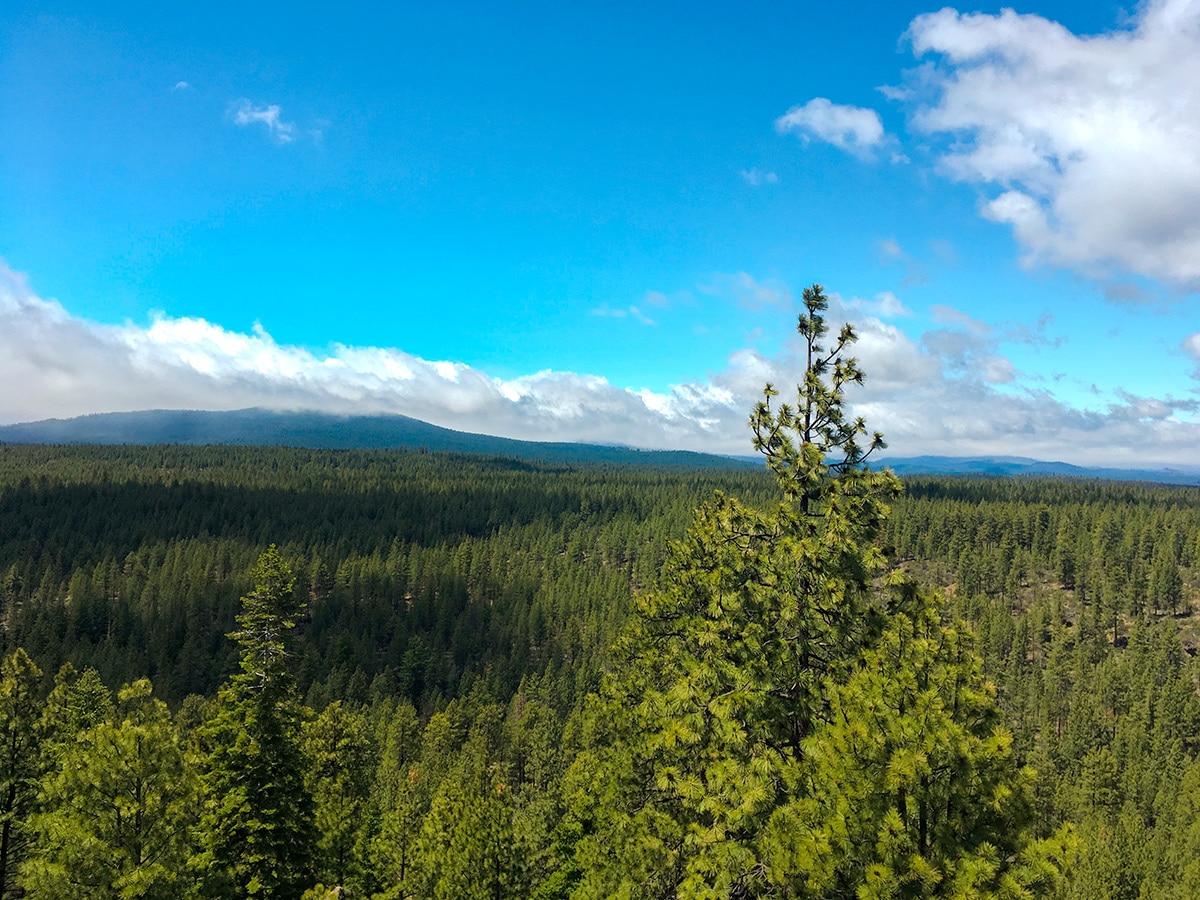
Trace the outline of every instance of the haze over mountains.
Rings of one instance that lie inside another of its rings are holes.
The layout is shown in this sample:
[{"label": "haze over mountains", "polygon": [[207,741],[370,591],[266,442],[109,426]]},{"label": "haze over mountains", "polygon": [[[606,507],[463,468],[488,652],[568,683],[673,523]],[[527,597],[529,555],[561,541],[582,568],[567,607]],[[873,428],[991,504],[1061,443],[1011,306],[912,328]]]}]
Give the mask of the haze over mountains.
[{"label": "haze over mountains", "polygon": [[[317,412],[276,411],[254,408],[233,411],[155,410],[98,414],[0,426],[0,444],[152,444],[271,446],[286,446],[326,449],[418,449],[511,457],[537,462],[569,464],[604,463],[699,468],[743,468],[762,464],[756,456],[726,456],[685,451],[647,450],[631,446],[525,441],[448,429],[402,415],[341,415]],[[1200,486],[1200,466],[1132,469],[1085,467],[1013,456],[950,457],[929,455],[912,457],[885,457],[878,460],[903,476],[923,474],[1086,477]]]}]

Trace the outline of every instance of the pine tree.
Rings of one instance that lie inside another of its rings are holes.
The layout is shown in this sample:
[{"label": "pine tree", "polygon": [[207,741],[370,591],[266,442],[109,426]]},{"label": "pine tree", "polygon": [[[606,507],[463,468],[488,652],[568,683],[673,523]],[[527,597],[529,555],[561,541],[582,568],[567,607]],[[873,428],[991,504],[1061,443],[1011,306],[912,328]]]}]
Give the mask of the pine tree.
[{"label": "pine tree", "polygon": [[1046,895],[1061,883],[1061,873],[1077,849],[1071,828],[1063,828],[1045,841],[1032,840],[1027,828],[1032,815],[1033,770],[1014,766],[1011,733],[1001,725],[994,687],[985,681],[971,633],[963,623],[944,622],[940,599],[906,584],[896,589],[899,595],[880,641],[864,654],[862,664],[844,684],[829,684],[832,714],[806,743],[804,757],[788,772],[789,800],[775,811],[761,841],[768,871],[789,896],[878,900],[917,897],[1012,897]]},{"label": "pine tree", "polygon": [[361,714],[345,709],[340,701],[334,701],[304,728],[304,746],[309,763],[308,784],[315,801],[315,822],[319,835],[318,848],[319,877],[324,883],[341,886],[361,883],[367,835],[365,815],[373,763],[366,721]]},{"label": "pine tree", "polygon": [[586,861],[581,895],[601,897],[621,885],[635,897],[726,897],[766,888],[757,840],[777,805],[785,771],[802,755],[804,742],[829,712],[825,681],[846,677],[860,652],[878,631],[879,620],[869,599],[869,584],[883,562],[873,543],[899,485],[893,475],[867,470],[865,458],[884,442],[877,434],[863,450],[864,423],[845,414],[843,389],[864,377],[847,350],[856,337],[847,325],[829,350],[824,347],[826,297],[818,285],[804,291],[805,310],[797,326],[806,348],[806,370],[794,404],[772,405],[778,392],[769,384],[750,421],[756,449],[764,453],[784,498],[765,512],[719,494],[699,511],[684,541],[673,548],[662,589],[639,599],[622,647],[629,663],[598,702],[596,728],[618,732],[597,737],[600,746],[575,763],[615,780],[606,788],[615,800],[595,813],[596,838],[580,842]]},{"label": "pine tree", "polygon": [[404,896],[404,886],[411,872],[414,846],[425,806],[418,759],[421,734],[420,724],[415,709],[407,703],[398,704],[394,709],[386,701],[382,706],[385,718],[377,723],[381,753],[370,798],[379,818],[378,829],[370,844],[371,873],[380,884],[393,890],[394,896]]},{"label": "pine tree", "polygon": [[43,760],[39,748],[42,729],[39,721],[42,709],[38,691],[42,673],[23,650],[19,648],[4,658],[0,671],[0,900],[13,895],[17,872],[29,843],[28,818],[33,810]]},{"label": "pine tree", "polygon": [[65,663],[55,677],[55,686],[45,704],[41,723],[46,753],[53,759],[59,752],[72,744],[79,733],[110,718],[114,711],[111,692],[104,684],[95,669],[89,668],[80,673],[69,663]]},{"label": "pine tree", "polygon": [[306,716],[289,669],[285,638],[304,608],[294,592],[292,572],[273,544],[259,559],[251,571],[254,589],[242,598],[242,610],[237,619],[239,630],[229,635],[241,645],[241,670],[220,690],[217,715],[204,731],[210,749],[205,776],[206,802],[202,826],[206,852],[201,858],[209,893],[235,897],[298,898],[312,883],[316,844],[313,798],[304,780],[306,765],[301,746],[301,725]]},{"label": "pine tree", "polygon": [[87,727],[57,756],[57,767],[43,778],[41,794],[44,810],[33,818],[37,846],[22,869],[22,882],[32,895],[66,899],[103,897],[171,900],[188,886],[186,875],[196,798],[194,773],[186,763],[178,736],[164,703],[153,698],[149,681],[144,679],[120,690],[116,718]]},{"label": "pine tree", "polygon": [[1153,606],[1156,612],[1165,608],[1175,615],[1183,599],[1183,585],[1182,578],[1171,547],[1165,545],[1155,552],[1150,579],[1150,590]]},{"label": "pine tree", "polygon": [[[994,698],[980,685],[979,662],[905,579],[894,572],[880,584],[887,568],[877,541],[900,482],[890,473],[869,470],[865,459],[885,443],[877,432],[863,446],[866,424],[845,411],[844,389],[864,377],[848,350],[856,336],[848,324],[826,349],[825,293],[816,285],[806,290],[798,330],[804,342],[806,367],[795,405],[773,406],[777,393],[771,384],[750,419],[756,449],[765,454],[783,497],[775,506],[761,511],[720,495],[699,510],[687,537],[673,548],[661,589],[640,598],[620,648],[624,661],[590,705],[590,748],[578,757],[567,780],[575,798],[573,813],[590,833],[578,844],[583,877],[575,897],[706,898],[852,896],[892,872],[903,896],[989,896],[1010,886],[1031,891],[1053,883],[1061,858],[1039,851],[1025,861],[1027,806],[1022,792],[1029,776],[1015,772],[1004,733],[989,730],[995,719]],[[879,756],[859,747],[842,776],[820,763],[843,728],[857,735],[877,712],[878,696],[912,700],[889,713],[887,732],[898,747]],[[829,825],[877,843],[872,851],[831,837],[805,850],[804,832],[818,833],[821,810],[852,776],[865,803],[860,824]],[[920,762],[945,748],[913,746],[913,734],[934,723],[958,745],[936,761],[970,775],[957,782]],[[969,823],[966,871],[955,869],[954,828]],[[950,670],[963,683],[947,711],[942,682]],[[1003,798],[999,813],[971,818],[968,809]],[[913,667],[933,673],[933,688],[908,683]],[[897,823],[905,838],[887,843],[876,833]],[[909,786],[897,788],[892,763],[906,764]],[[890,896],[876,886],[864,897]],[[937,653],[954,646],[950,662]]]},{"label": "pine tree", "polygon": [[513,828],[514,810],[511,785],[504,765],[493,761],[494,753],[487,736],[477,722],[468,741],[433,795],[418,837],[414,895],[432,900],[497,900],[528,896],[525,848],[519,846]]}]

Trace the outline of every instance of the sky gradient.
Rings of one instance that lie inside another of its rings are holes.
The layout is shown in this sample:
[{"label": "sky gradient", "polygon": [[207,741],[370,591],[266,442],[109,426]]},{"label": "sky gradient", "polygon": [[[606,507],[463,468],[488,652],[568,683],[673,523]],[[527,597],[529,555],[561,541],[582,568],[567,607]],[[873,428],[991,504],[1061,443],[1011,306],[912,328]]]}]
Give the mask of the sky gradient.
[{"label": "sky gradient", "polygon": [[802,288],[820,281],[832,296],[831,319],[855,322],[867,385],[850,399],[898,455],[1017,455],[1094,465],[1196,464],[1200,438],[1200,0],[1162,0],[1129,8],[1103,2],[943,8],[905,3],[575,4],[297,4],[282,17],[276,4],[13,3],[0,10],[0,423],[147,408],[274,408],[403,413],[451,427],[513,437],[749,453],[747,416],[765,381],[796,383],[794,324]]}]

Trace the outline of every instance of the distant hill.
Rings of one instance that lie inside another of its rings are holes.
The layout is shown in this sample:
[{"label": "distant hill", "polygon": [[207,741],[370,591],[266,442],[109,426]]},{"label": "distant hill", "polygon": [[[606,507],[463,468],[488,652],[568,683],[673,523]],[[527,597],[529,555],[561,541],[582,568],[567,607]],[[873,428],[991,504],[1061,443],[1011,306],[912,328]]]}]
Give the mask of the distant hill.
[{"label": "distant hill", "polygon": [[1022,457],[964,457],[918,456],[912,457],[880,458],[877,462],[878,467],[888,466],[899,476],[928,475],[1034,476],[1051,477],[1074,477],[1154,482],[1167,484],[1200,485],[1200,466],[1147,469],[1127,469],[1077,466],[1062,462],[1048,462]]},{"label": "distant hill", "polygon": [[[160,410],[101,414],[0,426],[0,443],[245,445],[285,446],[326,449],[419,449],[509,457],[538,462],[570,464],[597,463],[697,468],[762,468],[762,457],[746,456],[731,457],[685,451],[656,451],[605,445],[525,441],[453,430],[397,414],[347,415],[313,412],[284,412],[256,409],[229,411]],[[931,456],[880,458],[876,465],[890,467],[900,476],[947,475],[1074,477],[1140,481],[1184,485],[1200,485],[1200,467],[1125,469],[1076,466],[1066,463],[1005,456],[955,457]]]},{"label": "distant hill", "polygon": [[331,449],[420,449],[509,457],[539,462],[574,464],[599,463],[695,468],[743,468],[761,466],[761,462],[687,451],[656,451],[604,445],[524,441],[451,430],[398,414],[343,415],[315,412],[281,412],[253,408],[233,411],[157,410],[89,415],[68,419],[52,419],[0,427],[0,443],[77,444],[112,444],[257,445]]}]

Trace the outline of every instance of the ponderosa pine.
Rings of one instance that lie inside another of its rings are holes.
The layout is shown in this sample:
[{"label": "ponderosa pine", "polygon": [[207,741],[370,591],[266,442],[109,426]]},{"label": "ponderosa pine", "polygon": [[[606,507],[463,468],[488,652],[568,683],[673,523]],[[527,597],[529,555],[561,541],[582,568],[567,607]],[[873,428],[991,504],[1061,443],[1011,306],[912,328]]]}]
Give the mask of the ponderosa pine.
[{"label": "ponderosa pine", "polygon": [[22,869],[22,883],[31,896],[79,900],[101,897],[172,900],[191,886],[187,865],[196,804],[196,777],[184,754],[179,736],[163,701],[153,699],[150,680],[142,679],[121,689],[113,715],[76,733],[55,755],[55,767],[43,776],[40,792],[41,811],[32,818],[35,846]]},{"label": "ponderosa pine", "polygon": [[[1052,885],[1072,845],[1064,835],[1058,855],[1033,846],[1025,830],[1029,773],[1016,771],[976,656],[940,618],[940,606],[888,569],[878,539],[900,482],[888,471],[871,471],[866,458],[884,443],[878,432],[865,442],[866,425],[845,410],[844,389],[864,377],[848,350],[856,338],[849,324],[825,347],[827,299],[819,285],[806,289],[798,329],[805,346],[805,369],[794,404],[773,405],[777,391],[769,383],[750,420],[756,449],[765,454],[783,497],[764,511],[719,494],[699,510],[685,539],[673,547],[662,587],[639,598],[620,648],[621,661],[590,706],[587,749],[576,761],[566,783],[586,835],[578,846],[582,875],[574,896],[706,900],[752,897],[1006,897]],[[946,843],[956,826],[970,822],[963,860]],[[837,796],[854,790],[858,818],[838,817]],[[852,739],[877,724],[883,728],[883,748]],[[943,734],[927,747],[912,734],[937,724]],[[912,671],[933,673],[934,686],[912,685]],[[973,805],[1001,804],[995,812],[966,815]],[[949,692],[941,680],[951,670],[957,683]],[[929,804],[942,804],[949,812],[935,816]]]}]

